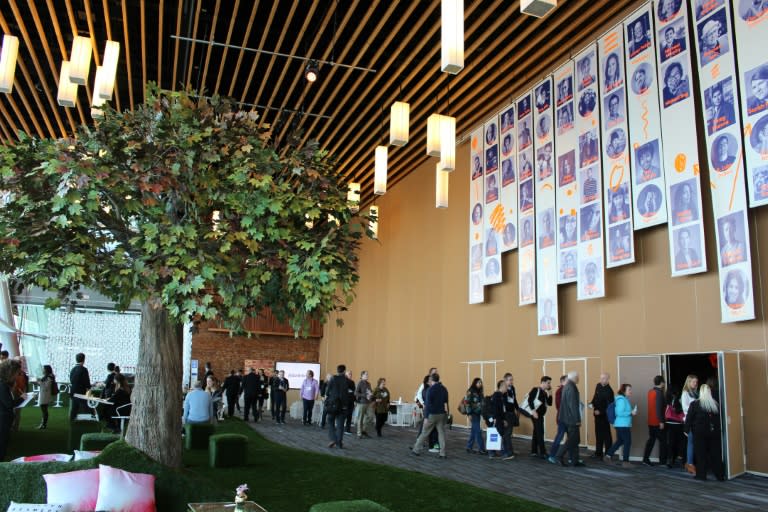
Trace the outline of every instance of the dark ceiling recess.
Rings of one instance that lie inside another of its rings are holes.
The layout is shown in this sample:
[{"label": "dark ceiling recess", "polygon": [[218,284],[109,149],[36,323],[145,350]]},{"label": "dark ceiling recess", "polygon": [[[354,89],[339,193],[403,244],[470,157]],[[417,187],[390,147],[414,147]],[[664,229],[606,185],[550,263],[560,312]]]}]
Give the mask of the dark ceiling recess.
[{"label": "dark ceiling recess", "polygon": [[[227,95],[260,112],[262,121],[272,127],[274,144],[283,152],[290,132],[301,131],[301,141],[316,140],[337,158],[339,170],[348,181],[361,181],[363,205],[373,198],[373,156],[375,146],[382,143],[382,113],[397,99],[411,103],[411,140],[406,146],[389,148],[389,187],[393,186],[426,160],[426,118],[435,111],[456,116],[459,136],[501,108],[508,101],[608,28],[609,21],[641,5],[640,0],[559,0],[557,9],[542,20],[522,15],[517,0],[486,0],[465,2],[465,68],[457,76],[440,73],[440,0],[425,1],[163,0],[73,0],[39,1],[7,0],[0,3],[0,29],[21,38],[14,93],[0,95],[0,139],[5,143],[16,139],[18,130],[49,138],[72,134],[79,123],[92,123],[89,103],[95,70],[92,62],[89,87],[80,87],[77,108],[58,107],[56,95],[60,63],[69,53],[73,34],[90,35],[95,48],[95,64],[101,64],[106,39],[113,39],[122,45],[113,107],[123,111],[143,102],[145,82],[154,81],[166,89],[195,88],[207,95]],[[319,79],[309,84],[303,74],[310,60],[319,62]]]}]

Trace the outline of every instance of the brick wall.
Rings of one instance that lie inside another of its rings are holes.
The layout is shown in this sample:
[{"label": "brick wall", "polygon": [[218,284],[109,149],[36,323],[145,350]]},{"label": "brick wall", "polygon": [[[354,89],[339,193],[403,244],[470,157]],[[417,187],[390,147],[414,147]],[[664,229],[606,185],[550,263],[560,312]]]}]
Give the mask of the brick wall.
[{"label": "brick wall", "polygon": [[246,359],[297,362],[318,362],[320,339],[316,338],[301,339],[290,336],[264,335],[258,336],[254,335],[250,338],[235,336],[231,337],[226,333],[209,331],[209,324],[201,324],[198,333],[193,335],[192,348],[192,358],[199,361],[200,371],[204,372],[204,363],[210,361],[215,374],[220,380],[226,377],[231,369],[242,368]]}]

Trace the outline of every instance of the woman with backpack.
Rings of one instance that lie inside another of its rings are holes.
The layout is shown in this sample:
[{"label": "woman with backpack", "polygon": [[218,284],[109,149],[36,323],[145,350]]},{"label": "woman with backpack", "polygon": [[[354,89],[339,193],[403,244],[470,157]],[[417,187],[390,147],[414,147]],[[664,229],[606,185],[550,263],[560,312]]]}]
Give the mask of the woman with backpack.
[{"label": "woman with backpack", "polygon": [[683,430],[684,416],[679,390],[675,388],[670,388],[666,397],[665,420],[665,430],[667,434],[668,458],[667,467],[671,469],[676,465],[678,455],[685,461],[685,443]]},{"label": "woman with backpack", "polygon": [[721,422],[718,403],[712,396],[711,389],[706,383],[699,387],[699,399],[691,403],[685,421],[686,430],[693,433],[695,458],[697,463],[696,468],[695,478],[699,480],[706,480],[706,475],[710,468],[718,480],[724,480],[724,470],[722,462],[721,429]]},{"label": "woman with backpack", "polygon": [[486,454],[482,434],[480,423],[484,396],[483,383],[482,379],[478,378],[474,378],[470,387],[469,387],[462,403],[463,413],[469,416],[471,427],[470,433],[466,448],[467,453],[474,453],[473,448],[476,441],[480,452],[478,453]]},{"label": "woman with backpack", "polygon": [[[631,467],[629,459],[631,448],[631,438],[632,416],[636,415],[637,409],[632,407],[629,399],[632,397],[632,388],[630,384],[622,384],[615,400],[608,408],[608,419],[614,419],[613,424],[616,431],[617,439],[605,455],[606,462],[610,462],[613,455],[618,451],[619,447],[623,447],[623,462],[620,463],[622,467]],[[615,412],[615,418],[611,418],[611,409],[613,408]]]}]

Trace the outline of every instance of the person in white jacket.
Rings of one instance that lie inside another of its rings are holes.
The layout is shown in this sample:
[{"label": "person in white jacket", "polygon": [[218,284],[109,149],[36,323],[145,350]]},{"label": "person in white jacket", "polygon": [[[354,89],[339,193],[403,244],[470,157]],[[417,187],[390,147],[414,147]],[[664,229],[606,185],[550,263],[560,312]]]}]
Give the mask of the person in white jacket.
[{"label": "person in white jacket", "polygon": [[[681,398],[681,403],[685,417],[687,417],[688,411],[691,404],[694,400],[698,399],[698,380],[697,375],[689,374],[686,378]],[[685,469],[691,474],[695,474],[693,434],[692,432],[688,432]]]}]

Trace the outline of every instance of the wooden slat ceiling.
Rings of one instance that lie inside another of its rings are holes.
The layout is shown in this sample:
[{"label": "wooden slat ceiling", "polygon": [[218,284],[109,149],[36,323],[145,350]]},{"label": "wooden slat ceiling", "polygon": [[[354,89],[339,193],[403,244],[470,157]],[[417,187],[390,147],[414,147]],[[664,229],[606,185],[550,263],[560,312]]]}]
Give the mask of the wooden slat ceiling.
[{"label": "wooden slat ceiling", "polygon": [[[440,73],[440,1],[314,0],[8,0],[0,2],[0,29],[21,39],[13,94],[0,94],[0,142],[12,143],[21,131],[46,138],[71,135],[80,123],[92,123],[89,102],[96,66],[102,62],[105,41],[112,39],[122,44],[113,106],[119,110],[133,108],[144,99],[144,83],[154,81],[168,89],[190,88],[235,97],[245,108],[259,110],[263,124],[272,126],[274,145],[283,152],[289,143],[316,140],[336,157],[339,169],[348,181],[361,181],[363,204],[373,200],[373,156],[375,145],[387,144],[389,105],[398,100],[411,103],[410,143],[403,147],[389,147],[389,184],[391,188],[425,161],[426,118],[434,112],[457,116],[457,134],[466,133],[606,29],[610,20],[628,14],[642,2],[633,0],[560,0],[556,11],[540,20],[520,14],[518,0],[465,0],[465,68],[457,76]],[[56,102],[59,69],[76,34],[90,37],[94,52],[89,86],[80,88],[77,108],[62,108]],[[321,60],[319,80],[311,85],[302,78],[308,59]],[[345,66],[354,66],[376,70],[370,73]]]}]

